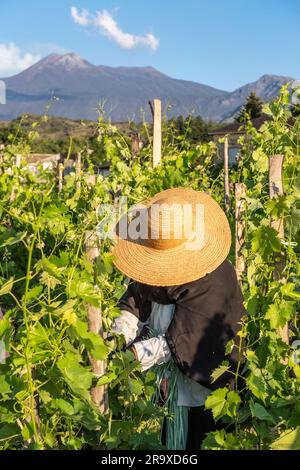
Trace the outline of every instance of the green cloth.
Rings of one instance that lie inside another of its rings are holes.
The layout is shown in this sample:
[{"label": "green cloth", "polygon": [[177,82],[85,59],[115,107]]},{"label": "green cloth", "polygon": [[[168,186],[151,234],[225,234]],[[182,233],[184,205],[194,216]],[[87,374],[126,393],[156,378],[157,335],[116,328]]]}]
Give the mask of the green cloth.
[{"label": "green cloth", "polygon": [[166,446],[168,450],[185,450],[188,428],[188,413],[189,407],[185,406],[178,406],[177,403],[178,398],[177,393],[177,379],[179,371],[172,361],[155,367],[155,371],[157,376],[157,389],[153,398],[155,402],[158,402],[160,397],[160,385],[163,378],[167,375],[169,381],[168,396],[164,406],[167,408],[168,414],[166,418]]}]

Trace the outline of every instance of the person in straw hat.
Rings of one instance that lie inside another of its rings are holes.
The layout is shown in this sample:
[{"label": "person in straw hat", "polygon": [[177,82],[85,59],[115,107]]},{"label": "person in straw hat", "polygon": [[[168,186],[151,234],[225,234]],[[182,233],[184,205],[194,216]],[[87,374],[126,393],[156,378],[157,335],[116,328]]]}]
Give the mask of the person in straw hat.
[{"label": "person in straw hat", "polygon": [[[209,194],[186,188],[176,188],[161,192],[122,217],[116,227],[116,242],[113,248],[114,265],[129,278],[128,288],[119,303],[121,314],[114,322],[113,331],[124,335],[127,346],[131,348],[144,371],[152,367],[156,371],[161,392],[155,396],[158,400],[163,393],[165,402],[174,417],[165,421],[162,430],[162,441],[170,449],[198,450],[207,433],[217,428],[210,411],[205,409],[205,402],[210,393],[217,388],[227,386],[233,389],[238,356],[237,346],[228,356],[224,351],[230,339],[236,342],[239,324],[244,313],[243,300],[234,268],[227,259],[231,244],[231,232],[225,213]],[[211,375],[224,359],[230,363],[230,369],[212,383]],[[140,333],[148,326],[147,336]]]}]

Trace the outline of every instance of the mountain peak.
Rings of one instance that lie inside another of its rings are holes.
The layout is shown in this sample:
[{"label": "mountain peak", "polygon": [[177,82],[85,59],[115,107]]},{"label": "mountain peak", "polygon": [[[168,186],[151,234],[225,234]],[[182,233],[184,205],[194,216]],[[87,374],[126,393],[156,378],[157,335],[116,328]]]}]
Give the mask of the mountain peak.
[{"label": "mountain peak", "polygon": [[93,66],[89,62],[83,59],[77,54],[71,52],[63,54],[52,53],[42,59],[31,67],[31,70],[37,71],[41,71],[48,68],[54,69],[57,67],[64,69],[66,71],[73,71],[76,69],[86,69]]},{"label": "mountain peak", "polygon": [[265,83],[268,82],[272,82],[276,81],[281,82],[285,81],[286,82],[291,80],[295,80],[291,77],[287,76],[283,76],[272,74],[264,74],[256,81]]},{"label": "mountain peak", "polygon": [[[68,70],[72,70],[77,68],[84,69],[85,69],[92,66],[89,62],[81,58],[78,54],[71,52],[62,55],[56,54],[51,54],[47,57],[46,58],[46,62],[47,66],[48,64],[52,66],[60,66]],[[45,66],[45,61],[44,64]]]}]

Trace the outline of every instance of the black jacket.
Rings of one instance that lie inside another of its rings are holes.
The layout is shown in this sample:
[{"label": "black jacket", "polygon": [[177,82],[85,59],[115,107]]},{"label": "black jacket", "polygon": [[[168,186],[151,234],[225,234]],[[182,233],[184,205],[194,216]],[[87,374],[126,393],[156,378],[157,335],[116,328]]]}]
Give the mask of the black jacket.
[{"label": "black jacket", "polygon": [[155,287],[135,282],[130,283],[126,292],[119,302],[119,307],[130,312],[139,318],[143,322],[147,320],[151,312],[151,301],[163,304],[175,304],[174,316],[165,334],[173,359],[181,371],[186,375],[212,390],[225,385],[232,386],[234,377],[231,373],[224,373],[215,383],[211,384],[211,373],[225,360],[229,360],[233,372],[236,368],[238,355],[236,346],[228,357],[225,353],[225,346],[229,340],[234,339],[237,346],[239,341],[236,334],[240,328],[241,318],[245,313],[241,291],[237,281],[235,270],[227,259],[218,268],[201,279],[178,286],[164,287]]}]

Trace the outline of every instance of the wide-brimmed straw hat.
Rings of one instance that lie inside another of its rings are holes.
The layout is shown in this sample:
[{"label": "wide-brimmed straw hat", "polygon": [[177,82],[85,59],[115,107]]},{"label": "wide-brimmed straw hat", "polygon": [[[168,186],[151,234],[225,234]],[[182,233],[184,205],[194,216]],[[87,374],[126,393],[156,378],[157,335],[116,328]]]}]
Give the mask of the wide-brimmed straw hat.
[{"label": "wide-brimmed straw hat", "polygon": [[116,226],[116,242],[112,252],[114,256],[114,263],[118,269],[131,278],[142,283],[155,286],[166,286],[179,285],[196,280],[215,270],[226,258],[229,252],[231,243],[231,232],[225,213],[214,199],[206,193],[193,190],[189,188],[175,188],[158,193],[152,198],[131,209],[126,215],[121,218]]}]

